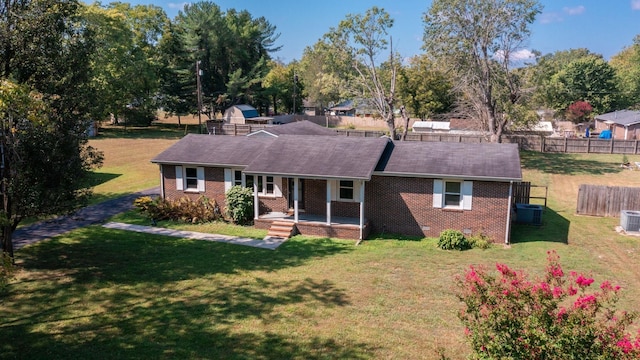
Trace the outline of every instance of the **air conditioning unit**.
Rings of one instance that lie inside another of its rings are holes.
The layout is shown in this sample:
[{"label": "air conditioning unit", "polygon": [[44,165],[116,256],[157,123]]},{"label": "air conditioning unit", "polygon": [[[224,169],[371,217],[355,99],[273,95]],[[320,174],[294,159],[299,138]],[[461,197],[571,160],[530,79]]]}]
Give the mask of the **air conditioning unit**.
[{"label": "air conditioning unit", "polygon": [[640,211],[628,210],[622,210],[620,217],[620,226],[627,232],[636,232],[640,231]]},{"label": "air conditioning unit", "polygon": [[543,209],[542,205],[520,204],[516,204],[516,221],[517,223],[537,225],[542,225],[542,213]]}]

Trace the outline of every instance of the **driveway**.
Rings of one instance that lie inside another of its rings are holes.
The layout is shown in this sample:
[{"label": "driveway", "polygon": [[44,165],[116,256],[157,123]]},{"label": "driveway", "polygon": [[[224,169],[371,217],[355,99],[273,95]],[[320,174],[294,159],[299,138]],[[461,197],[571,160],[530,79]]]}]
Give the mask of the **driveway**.
[{"label": "driveway", "polygon": [[65,233],[75,229],[105,222],[111,217],[120,213],[125,212],[133,208],[133,202],[137,197],[149,195],[159,195],[159,186],[139,192],[85,207],[70,215],[60,216],[53,219],[34,223],[17,229],[13,234],[14,250],[20,249],[21,247],[54,237]]},{"label": "driveway", "polygon": [[129,210],[133,208],[133,201],[140,196],[153,195],[158,195],[160,189],[157,187],[85,207],[70,215],[58,217],[54,219],[36,223],[20,228],[13,233],[14,250],[20,249],[21,247],[57,236],[78,228],[96,224],[102,224],[106,227],[116,229],[148,233],[152,234],[237,244],[274,250],[287,239],[269,237],[262,240],[226,236],[222,235],[173,230],[156,227],[142,226],[118,223],[110,223],[104,224],[110,217]]}]

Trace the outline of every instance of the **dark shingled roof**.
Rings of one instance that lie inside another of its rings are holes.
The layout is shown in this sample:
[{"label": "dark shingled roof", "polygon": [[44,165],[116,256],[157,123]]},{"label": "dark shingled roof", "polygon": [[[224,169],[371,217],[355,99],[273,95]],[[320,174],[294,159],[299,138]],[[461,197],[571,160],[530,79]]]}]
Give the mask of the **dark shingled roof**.
[{"label": "dark shingled roof", "polygon": [[155,163],[176,164],[188,164],[218,166],[246,166],[268,147],[268,145],[275,139],[270,137],[258,137],[254,138],[229,136],[218,136],[189,134],[155,157],[151,161]]},{"label": "dark shingled roof", "polygon": [[274,125],[247,135],[250,136],[260,133],[268,133],[276,136],[285,135],[312,135],[333,136],[338,135],[337,131],[316,124],[307,120],[302,120],[304,121],[293,122],[281,125]]},{"label": "dark shingled roof", "polygon": [[507,181],[521,181],[522,177],[519,153],[517,144],[504,144],[484,143],[480,144],[468,143],[424,142],[395,142],[386,150],[375,171],[385,174],[403,176],[451,177],[455,178],[496,180]]},{"label": "dark shingled roof", "polygon": [[261,153],[243,170],[248,173],[327,178],[361,179],[369,180],[389,141],[387,138],[354,138],[339,136],[321,136],[283,135],[274,139],[268,150]]},{"label": "dark shingled roof", "polygon": [[517,144],[479,144],[436,142],[391,142],[386,138],[366,138],[335,136],[299,135],[282,135],[278,137],[246,137],[201,135],[189,134],[154,158],[151,162],[167,164],[188,164],[208,166],[244,167],[245,173],[324,178],[360,179],[369,180],[374,172],[384,175],[415,177],[444,177],[500,181],[521,181],[522,177]]}]

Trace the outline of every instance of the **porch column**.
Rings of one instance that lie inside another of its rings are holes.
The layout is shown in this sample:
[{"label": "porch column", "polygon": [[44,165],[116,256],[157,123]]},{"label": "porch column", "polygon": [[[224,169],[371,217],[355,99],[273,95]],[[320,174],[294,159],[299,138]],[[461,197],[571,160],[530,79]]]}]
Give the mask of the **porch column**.
[{"label": "porch column", "polygon": [[257,177],[254,177],[255,180],[253,185],[254,197],[254,219],[256,219],[256,221],[259,217],[259,203],[258,190]]},{"label": "porch column", "polygon": [[331,187],[331,181],[327,179],[326,184],[326,221],[327,225],[331,225],[331,192],[332,194]]},{"label": "porch column", "polygon": [[359,233],[359,240],[363,240],[364,218],[364,209],[365,187],[365,181],[363,180],[361,181],[360,182],[360,197],[359,195],[360,202],[359,207],[360,205],[360,214]]},{"label": "porch column", "polygon": [[294,222],[297,223],[299,222],[299,178],[295,176],[294,181]]}]

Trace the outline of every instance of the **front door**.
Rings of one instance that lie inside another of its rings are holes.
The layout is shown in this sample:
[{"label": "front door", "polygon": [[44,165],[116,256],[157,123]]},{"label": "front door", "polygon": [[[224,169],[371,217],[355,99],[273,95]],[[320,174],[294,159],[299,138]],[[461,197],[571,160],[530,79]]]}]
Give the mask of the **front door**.
[{"label": "front door", "polygon": [[[298,179],[298,210],[305,210],[304,199],[304,179]],[[289,197],[288,201],[290,209],[294,209],[294,179],[289,177],[288,182],[288,191]]]}]

